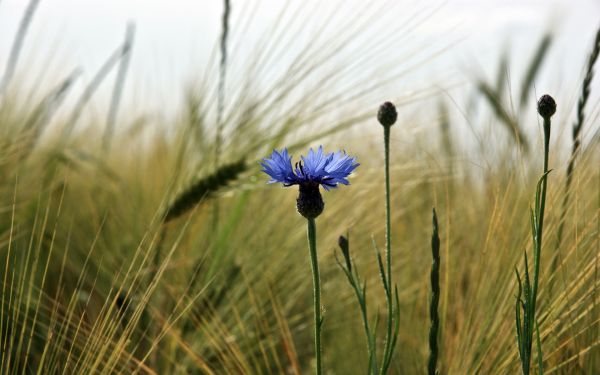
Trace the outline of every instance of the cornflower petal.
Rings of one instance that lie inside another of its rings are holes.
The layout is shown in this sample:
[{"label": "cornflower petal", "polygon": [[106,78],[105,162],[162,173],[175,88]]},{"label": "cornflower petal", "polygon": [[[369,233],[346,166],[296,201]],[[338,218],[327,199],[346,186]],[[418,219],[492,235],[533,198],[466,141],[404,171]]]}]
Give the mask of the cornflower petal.
[{"label": "cornflower petal", "polygon": [[272,179],[267,183],[274,183],[279,182],[288,185],[298,184],[298,178],[294,173],[291,164],[291,156],[289,156],[287,149],[284,149],[280,152],[274,150],[269,158],[265,158],[261,164],[263,168],[262,171],[268,174]]}]

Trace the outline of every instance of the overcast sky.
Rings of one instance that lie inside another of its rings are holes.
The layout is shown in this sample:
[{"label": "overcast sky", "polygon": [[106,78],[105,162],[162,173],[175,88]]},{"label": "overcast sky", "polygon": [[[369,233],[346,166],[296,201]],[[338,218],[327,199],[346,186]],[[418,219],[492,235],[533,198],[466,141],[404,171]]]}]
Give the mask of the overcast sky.
[{"label": "overcast sky", "polygon": [[[128,21],[134,21],[137,27],[134,51],[125,98],[153,106],[175,105],[180,101],[184,84],[201,73],[218,38],[222,1],[212,0],[42,0],[25,44],[19,74],[47,71],[50,77],[67,73],[77,66],[84,71],[84,79],[88,80],[121,41]],[[421,77],[435,77],[440,71],[451,66],[467,74],[475,68],[493,77],[495,63],[505,47],[510,46],[516,61],[521,56],[528,56],[543,32],[551,27],[559,35],[553,48],[552,70],[562,81],[577,78],[594,33],[600,22],[600,0],[449,0],[444,2],[436,1],[404,1],[403,12],[408,13],[414,9],[435,10],[434,15],[415,28],[415,40],[435,40],[453,47],[420,71]],[[247,7],[255,10],[250,27],[245,31],[240,49],[246,48],[251,53],[252,41],[264,32],[266,26],[274,22],[284,1],[276,0],[253,1],[247,0],[233,0],[233,32],[236,38],[241,38],[238,26],[249,13],[241,10],[245,5],[259,3],[258,7]],[[29,1],[23,0],[0,0],[0,71],[4,70],[7,56],[20,19]],[[347,14],[365,2],[357,0],[339,2]],[[314,12],[308,18],[317,25],[326,12]],[[98,92],[99,100],[110,93],[110,86]],[[303,4],[316,4],[315,0],[303,0]],[[331,1],[320,0],[322,4],[332,5]]]}]

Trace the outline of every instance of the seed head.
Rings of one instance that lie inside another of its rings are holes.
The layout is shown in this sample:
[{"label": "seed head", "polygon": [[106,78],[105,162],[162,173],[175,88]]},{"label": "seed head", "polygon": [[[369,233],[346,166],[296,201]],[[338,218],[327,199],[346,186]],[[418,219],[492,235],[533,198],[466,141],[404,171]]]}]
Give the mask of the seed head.
[{"label": "seed head", "polygon": [[382,104],[379,108],[377,116],[378,120],[382,126],[387,127],[392,126],[396,122],[397,118],[397,113],[396,108],[393,103],[387,101]]},{"label": "seed head", "polygon": [[555,100],[548,94],[544,95],[538,100],[537,107],[538,112],[543,118],[548,119],[555,114],[557,106]]}]

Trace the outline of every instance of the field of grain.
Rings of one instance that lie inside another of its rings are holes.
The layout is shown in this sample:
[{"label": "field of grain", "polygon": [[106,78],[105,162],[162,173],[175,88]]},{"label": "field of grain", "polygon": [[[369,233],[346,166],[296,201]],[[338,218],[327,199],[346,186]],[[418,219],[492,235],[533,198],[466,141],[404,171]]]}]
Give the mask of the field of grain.
[{"label": "field of grain", "polygon": [[[98,71],[81,78],[78,71],[40,78],[32,85],[27,77],[28,60],[18,57],[37,2],[32,0],[3,62],[0,97],[0,374],[302,374],[315,372],[313,281],[306,220],[296,210],[298,187],[270,184],[261,164],[274,150],[288,149],[293,163],[322,144],[326,152],[344,150],[361,164],[349,175],[349,185],[321,192],[326,207],[314,221],[320,278],[323,374],[600,374],[600,118],[598,64],[600,34],[583,36],[593,42],[584,56],[570,56],[581,68],[580,82],[569,92],[537,92],[536,82],[547,63],[554,36],[542,33],[528,61],[500,61],[497,81],[480,78],[414,87],[390,96],[389,86],[410,76],[413,69],[385,56],[402,35],[403,27],[368,23],[354,26],[332,39],[306,41],[290,31],[292,25],[274,25],[266,44],[238,63],[229,63],[242,36],[223,12],[221,37],[215,41],[213,61],[185,91],[185,103],[170,117],[121,104],[129,53],[135,46],[133,25],[128,28],[123,43]],[[389,129],[389,227],[386,223],[384,129],[377,117],[378,107],[387,100],[395,103],[399,116]],[[526,325],[524,313],[531,319],[530,366],[523,367],[525,351],[517,344],[517,326]],[[88,108],[99,86],[108,84],[111,99],[105,111]],[[557,102],[554,116],[539,116],[537,99],[549,93]],[[417,65],[453,53],[449,45],[411,60]],[[548,174],[544,175],[544,121],[550,126]],[[284,52],[295,57],[288,67],[275,62]],[[388,324],[399,333],[390,353]],[[432,223],[432,208],[436,208],[439,246]],[[432,243],[440,255],[432,271]],[[392,277],[387,295],[380,276]],[[74,94],[71,88],[82,79],[84,89]],[[536,283],[533,311],[530,302],[535,275]],[[366,339],[363,316],[369,324],[370,339]],[[440,287],[432,299],[432,278]],[[449,95],[445,83],[462,94]],[[368,29],[377,37],[360,39]],[[379,366],[389,354],[389,367]],[[430,339],[432,320],[437,328]]]}]

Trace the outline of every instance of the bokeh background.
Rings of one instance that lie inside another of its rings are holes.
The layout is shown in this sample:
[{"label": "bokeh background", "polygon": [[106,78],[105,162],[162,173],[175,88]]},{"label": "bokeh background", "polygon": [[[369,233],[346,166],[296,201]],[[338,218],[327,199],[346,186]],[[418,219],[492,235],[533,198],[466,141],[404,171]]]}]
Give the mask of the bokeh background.
[{"label": "bokeh background", "polygon": [[[122,1],[0,0],[0,322],[1,374],[292,374],[311,373],[313,368],[311,278],[304,220],[295,212],[296,189],[267,184],[258,163],[275,148],[287,147],[295,158],[322,143],[328,152],[343,148],[361,163],[348,185],[324,194],[326,209],[316,222],[323,285],[325,366],[328,375],[365,373],[367,360],[358,307],[335,257],[339,235],[349,234],[352,257],[368,287],[369,319],[385,319],[374,247],[385,244],[382,131],[375,117],[379,105],[389,99],[398,106],[399,118],[391,134],[392,225],[393,272],[400,298],[400,337],[390,373],[425,374],[429,325],[431,209],[436,206],[440,220],[441,252],[440,345],[439,368],[442,374],[513,374],[519,371],[514,322],[517,268],[523,275],[523,252],[532,252],[529,210],[541,172],[543,135],[535,102],[544,93],[552,94],[559,106],[552,125],[549,184],[538,313],[546,374],[591,374],[600,373],[600,271],[600,81],[589,79],[588,56],[599,49],[600,3],[592,1],[232,1],[224,65],[222,61],[222,1]],[[572,158],[572,128],[580,122],[580,148]],[[576,161],[571,175],[566,174],[570,159]]]},{"label": "bokeh background", "polygon": [[[515,62],[529,59],[542,33],[553,32],[552,63],[543,67],[545,73],[536,80],[539,90],[575,86],[582,69],[581,58],[591,43],[600,11],[600,4],[596,0],[508,1],[485,0],[370,2],[366,4],[360,0],[342,1],[305,1],[301,3],[264,0],[233,3],[231,17],[233,46],[230,63],[241,67],[280,16],[283,9],[296,9],[303,17],[302,29],[293,29],[295,39],[290,48],[311,39],[323,23],[330,24],[324,34],[328,37],[344,32],[340,27],[344,21],[365,9],[391,12],[390,23],[381,28],[403,42],[386,52],[387,58],[408,66],[417,59],[407,59],[407,53],[427,55],[445,48],[449,50],[412,71],[411,75],[393,85],[389,94],[417,89],[419,83],[437,84],[443,87],[452,82],[466,83],[476,75],[494,75],[502,53],[508,53]],[[201,75],[209,64],[218,44],[223,3],[216,1],[145,1],[48,0],[40,2],[24,48],[21,78],[34,82],[40,73],[47,72],[51,76],[79,67],[88,80],[122,40],[128,21],[136,24],[135,45],[124,99],[126,103],[137,104],[143,103],[146,110],[158,110],[172,114],[183,101],[182,86]],[[0,15],[1,68],[5,64],[13,38],[28,2],[24,0],[3,0]],[[96,105],[107,105],[110,89],[100,90],[93,100]],[[282,54],[279,64],[286,66],[295,58],[294,53]],[[516,76],[526,68],[526,64],[515,63],[510,72]],[[409,25],[402,35],[392,32],[404,24]],[[376,29],[377,19],[372,19],[371,30]],[[236,85],[232,78],[228,85]],[[76,84],[82,89],[83,83]]]}]

